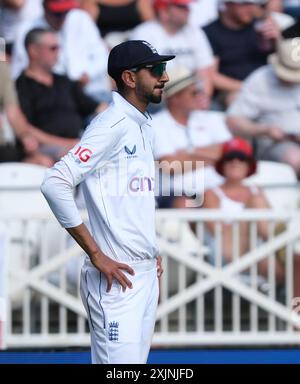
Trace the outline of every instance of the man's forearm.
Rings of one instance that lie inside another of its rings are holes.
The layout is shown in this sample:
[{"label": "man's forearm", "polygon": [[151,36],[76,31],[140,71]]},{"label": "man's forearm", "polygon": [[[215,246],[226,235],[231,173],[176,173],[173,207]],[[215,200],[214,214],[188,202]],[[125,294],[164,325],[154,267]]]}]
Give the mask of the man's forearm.
[{"label": "man's forearm", "polygon": [[214,84],[213,86],[214,70],[215,72],[214,66],[210,66],[199,70],[198,73],[199,78],[203,83],[204,92],[206,95],[211,96],[213,92]]},{"label": "man's forearm", "polygon": [[214,87],[218,90],[222,91],[231,92],[237,92],[241,89],[242,82],[240,81],[224,75],[218,72],[217,71],[214,75],[213,80]]},{"label": "man's forearm", "polygon": [[204,162],[203,158],[197,153],[195,149],[191,149],[191,151],[178,151],[175,155],[165,156],[159,159],[159,168],[165,173],[171,173],[178,174],[183,173],[186,171],[193,171],[200,168],[204,167]]},{"label": "man's forearm", "polygon": [[19,9],[24,5],[25,1],[26,0],[4,0],[4,5],[11,8],[15,9]]},{"label": "man's forearm", "polygon": [[104,255],[100,249],[84,223],[83,223],[79,225],[80,226],[69,228],[65,228],[68,232],[85,252],[89,256],[91,260],[93,260],[100,255]]},{"label": "man's forearm", "polygon": [[200,159],[204,161],[214,161],[218,160],[221,155],[222,149],[222,145],[220,144],[213,144],[215,145],[211,145],[204,147],[199,147],[195,148],[195,152]]},{"label": "man's forearm", "polygon": [[266,126],[265,125],[252,122],[251,120],[243,117],[229,116],[228,116],[226,120],[226,122],[229,128],[234,135],[253,136],[263,136],[268,134],[268,131]]},{"label": "man's forearm", "polygon": [[25,117],[20,108],[17,104],[10,104],[12,105],[8,105],[5,109],[5,112],[9,123],[13,130],[15,135],[19,138],[23,135],[29,133],[29,125]]},{"label": "man's forearm", "polygon": [[77,141],[76,139],[69,139],[49,134],[44,132],[40,129],[30,124],[21,110],[18,105],[8,105],[5,110],[8,120],[16,136],[16,137],[20,138],[24,135],[30,134],[35,137],[37,141],[41,144],[56,145],[69,148],[75,145]]},{"label": "man's forearm", "polygon": [[29,125],[28,130],[39,142],[41,144],[51,145],[55,145],[65,147],[70,147],[74,146],[77,141],[79,141],[79,139],[70,139],[57,136],[49,134],[31,125]]}]

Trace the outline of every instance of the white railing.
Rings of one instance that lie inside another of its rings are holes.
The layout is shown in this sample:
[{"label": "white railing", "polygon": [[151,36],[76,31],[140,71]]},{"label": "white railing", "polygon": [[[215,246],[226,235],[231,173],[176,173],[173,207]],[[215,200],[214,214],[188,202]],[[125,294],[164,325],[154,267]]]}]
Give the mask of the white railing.
[{"label": "white railing", "polygon": [[[289,212],[258,210],[248,210],[240,214],[224,215],[219,210],[161,210],[157,212],[157,233],[165,270],[161,284],[160,302],[157,313],[157,321],[153,344],[163,346],[261,344],[300,344],[300,318],[292,306],[294,297],[293,286],[295,253],[300,236],[300,212]],[[58,225],[53,218],[39,216],[28,218],[20,216],[6,217],[0,214],[0,224],[4,224],[7,243],[5,256],[8,261],[7,314],[5,322],[5,344],[7,348],[40,347],[89,346],[89,336],[85,314],[79,294],[79,276],[83,255],[80,249]],[[234,248],[232,262],[224,265],[222,259],[222,221],[232,219]],[[238,240],[241,221],[249,223],[250,250],[244,255],[239,254]],[[276,276],[276,251],[285,248],[284,278],[279,282]],[[215,222],[214,252],[205,243],[205,224],[208,220]],[[267,220],[269,229],[269,239],[263,242],[258,239],[257,222]],[[258,274],[258,262],[268,260],[267,272],[264,277]],[[288,228],[278,235],[273,234],[277,222],[285,222]],[[194,233],[190,228],[190,223],[194,223]]]}]

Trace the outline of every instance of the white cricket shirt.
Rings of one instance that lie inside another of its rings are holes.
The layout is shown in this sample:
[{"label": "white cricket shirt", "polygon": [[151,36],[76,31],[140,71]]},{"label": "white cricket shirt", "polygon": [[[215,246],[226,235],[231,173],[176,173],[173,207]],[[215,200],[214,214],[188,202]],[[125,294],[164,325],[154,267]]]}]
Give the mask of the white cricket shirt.
[{"label": "white cricket shirt", "polygon": [[56,217],[63,227],[68,228],[80,225],[82,221],[73,197],[73,188],[81,182],[91,225],[93,236],[103,252],[110,257],[119,261],[130,261],[155,258],[158,253],[155,234],[155,214],[154,181],[155,172],[152,149],[152,128],[150,124],[150,117],[142,113],[116,92],[113,92],[113,101],[109,108],[95,118],[87,128],[80,142],[52,168],[47,171],[41,189]]}]

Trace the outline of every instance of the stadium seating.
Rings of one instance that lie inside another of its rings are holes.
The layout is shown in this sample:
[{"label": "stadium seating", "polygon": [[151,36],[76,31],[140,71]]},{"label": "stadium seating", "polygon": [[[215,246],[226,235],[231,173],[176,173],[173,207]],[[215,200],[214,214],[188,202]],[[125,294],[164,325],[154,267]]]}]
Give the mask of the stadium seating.
[{"label": "stadium seating", "polygon": [[[34,258],[38,257],[40,245],[41,232],[40,223],[34,219],[37,215],[49,214],[50,210],[40,191],[40,185],[43,179],[46,168],[41,166],[23,163],[0,163],[0,228],[6,235],[9,240],[9,249],[7,249],[9,257],[9,270],[22,270],[27,269]],[[56,222],[54,225],[57,228]]]},{"label": "stadium seating", "polygon": [[259,161],[256,174],[248,178],[245,182],[248,185],[255,185],[263,189],[271,205],[275,209],[294,209],[299,208],[299,187],[296,174],[294,170],[290,165],[278,162],[264,161]]}]

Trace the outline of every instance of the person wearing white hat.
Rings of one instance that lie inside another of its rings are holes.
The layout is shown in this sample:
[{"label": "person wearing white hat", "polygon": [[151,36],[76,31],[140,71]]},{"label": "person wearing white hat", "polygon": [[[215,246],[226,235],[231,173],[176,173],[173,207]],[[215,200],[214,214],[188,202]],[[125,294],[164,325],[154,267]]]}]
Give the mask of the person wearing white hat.
[{"label": "person wearing white hat", "polygon": [[284,162],[290,164],[300,176],[300,38],[281,40],[278,45],[276,53],[269,56],[269,65],[263,67],[254,72],[246,81],[240,94],[230,108],[228,112],[228,124],[234,134],[244,135],[257,139],[257,155],[260,159]]},{"label": "person wearing white hat", "polygon": [[[221,183],[222,179],[215,171],[211,164],[218,159],[223,142],[231,138],[231,134],[219,114],[208,110],[208,100],[196,75],[185,67],[179,66],[168,70],[170,80],[165,87],[166,104],[167,108],[154,115],[152,122],[154,133],[154,156],[158,163],[161,172],[160,179],[158,203],[160,207],[165,208],[173,207],[182,208],[189,206],[188,201],[193,205],[201,203],[202,193],[204,189],[213,187]],[[174,169],[175,175],[170,177]]]}]

